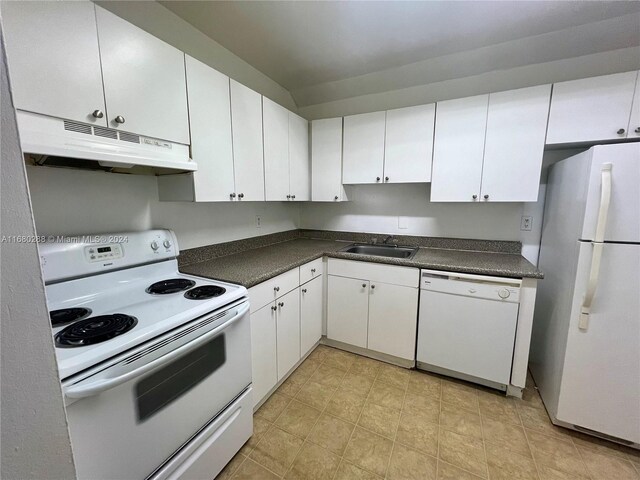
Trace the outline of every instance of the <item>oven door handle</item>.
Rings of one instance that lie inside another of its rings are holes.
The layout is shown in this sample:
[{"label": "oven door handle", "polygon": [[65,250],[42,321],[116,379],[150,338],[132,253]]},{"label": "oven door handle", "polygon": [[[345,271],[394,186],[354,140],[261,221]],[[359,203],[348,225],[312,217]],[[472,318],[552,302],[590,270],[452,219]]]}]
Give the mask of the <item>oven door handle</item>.
[{"label": "oven door handle", "polygon": [[249,309],[248,301],[234,312],[233,317],[217,327],[205,333],[199,337],[156,359],[150,362],[116,377],[99,378],[91,377],[77,383],[64,387],[64,393],[66,397],[76,399],[94,396],[144,374],[159,367],[169,363],[199,347],[235,323],[247,313]]}]

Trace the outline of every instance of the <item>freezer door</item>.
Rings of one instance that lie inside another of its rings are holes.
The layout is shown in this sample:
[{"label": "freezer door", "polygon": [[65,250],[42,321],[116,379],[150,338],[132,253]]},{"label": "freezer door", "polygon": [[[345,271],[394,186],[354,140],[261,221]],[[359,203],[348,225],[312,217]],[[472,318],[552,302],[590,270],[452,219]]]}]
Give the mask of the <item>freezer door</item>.
[{"label": "freezer door", "polygon": [[621,242],[640,242],[640,143],[598,146],[594,148],[590,173],[588,181],[588,193],[586,199],[585,214],[581,239],[591,241],[595,240],[597,222],[601,206],[601,195],[603,183],[602,169],[604,165],[611,164],[611,195],[604,235],[604,241]]},{"label": "freezer door", "polygon": [[562,421],[636,443],[640,443],[640,245],[618,244],[604,244],[596,289],[591,308],[589,324],[586,330],[579,327],[580,314],[591,271],[593,244],[580,241],[577,273],[560,394],[557,418]]}]

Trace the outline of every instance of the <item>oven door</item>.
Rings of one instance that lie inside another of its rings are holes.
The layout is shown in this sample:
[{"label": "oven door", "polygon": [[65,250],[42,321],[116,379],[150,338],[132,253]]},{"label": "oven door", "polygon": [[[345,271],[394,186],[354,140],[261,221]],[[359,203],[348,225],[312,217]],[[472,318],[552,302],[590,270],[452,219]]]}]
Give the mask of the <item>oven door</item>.
[{"label": "oven door", "polygon": [[250,328],[247,301],[242,301],[221,311],[212,313],[159,337],[148,343],[115,358],[106,365],[95,369],[80,378],[62,384],[67,401],[67,413],[78,479],[144,479],[184,445],[251,384]]}]

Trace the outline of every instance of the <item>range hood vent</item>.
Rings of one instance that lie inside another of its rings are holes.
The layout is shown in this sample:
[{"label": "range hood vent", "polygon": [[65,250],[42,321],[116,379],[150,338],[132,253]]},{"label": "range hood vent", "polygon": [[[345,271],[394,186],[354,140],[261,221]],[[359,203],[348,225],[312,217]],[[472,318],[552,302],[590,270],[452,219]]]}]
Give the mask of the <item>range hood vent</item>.
[{"label": "range hood vent", "polygon": [[[86,168],[96,162],[103,168],[130,168],[137,166],[159,169],[166,173],[197,170],[197,164],[190,159],[188,145],[181,144],[89,124],[36,114],[18,110],[17,118],[23,152],[40,158],[37,163],[62,166],[58,159],[65,158],[64,166]],[[53,161],[47,162],[48,156]]]}]

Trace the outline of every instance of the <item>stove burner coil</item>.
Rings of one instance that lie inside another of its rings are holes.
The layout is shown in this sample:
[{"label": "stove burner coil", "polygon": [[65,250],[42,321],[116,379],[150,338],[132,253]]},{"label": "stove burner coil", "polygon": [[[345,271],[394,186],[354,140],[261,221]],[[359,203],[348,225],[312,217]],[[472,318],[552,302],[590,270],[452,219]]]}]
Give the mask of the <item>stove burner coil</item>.
[{"label": "stove burner coil", "polygon": [[137,318],[124,314],[116,313],[116,314],[96,316],[77,321],[62,330],[55,335],[56,345],[59,347],[77,347],[95,344],[105,341],[125,333],[133,328],[137,323]]},{"label": "stove burner coil", "polygon": [[185,292],[184,296],[189,299],[199,300],[203,300],[208,299],[222,295],[227,290],[222,287],[213,285],[204,285],[192,289]]},{"label": "stove burner coil", "polygon": [[79,307],[69,308],[54,310],[49,312],[49,314],[52,326],[54,327],[62,325],[86,318],[91,314],[91,310],[87,308]]},{"label": "stove burner coil", "polygon": [[196,284],[194,281],[186,279],[178,278],[170,279],[157,282],[149,286],[146,290],[146,292],[155,295],[171,294],[180,292],[188,289],[192,287]]}]

